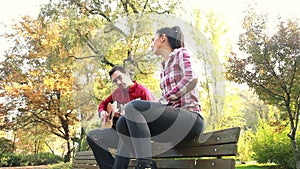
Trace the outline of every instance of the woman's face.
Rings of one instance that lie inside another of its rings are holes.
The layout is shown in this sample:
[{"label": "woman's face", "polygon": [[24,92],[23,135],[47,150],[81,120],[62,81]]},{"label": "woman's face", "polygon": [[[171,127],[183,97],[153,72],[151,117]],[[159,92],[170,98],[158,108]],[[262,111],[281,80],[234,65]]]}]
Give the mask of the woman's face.
[{"label": "woman's face", "polygon": [[161,38],[162,38],[162,36],[158,34],[155,34],[155,38],[154,36],[153,41],[151,47],[154,54],[158,55],[162,54],[160,53],[160,49],[162,46],[162,42],[163,42]]}]

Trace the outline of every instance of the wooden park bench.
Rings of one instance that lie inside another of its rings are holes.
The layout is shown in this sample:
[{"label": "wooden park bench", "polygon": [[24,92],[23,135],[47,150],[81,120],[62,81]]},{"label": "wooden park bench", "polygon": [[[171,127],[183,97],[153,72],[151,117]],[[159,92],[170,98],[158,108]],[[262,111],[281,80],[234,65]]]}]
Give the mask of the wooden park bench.
[{"label": "wooden park bench", "polygon": [[[163,169],[235,169],[235,157],[237,154],[237,143],[239,138],[240,132],[240,127],[231,128],[212,132],[205,133],[200,136],[196,138],[191,142],[181,145],[173,149],[167,151],[162,154],[157,155],[153,157],[157,164],[158,168]],[[94,157],[92,151],[84,151],[82,152],[77,152],[74,159],[72,167],[74,169],[100,169],[97,165]],[[130,163],[129,168],[133,168],[135,165],[135,159],[131,159]],[[164,147],[153,146],[154,152],[158,150],[162,150]]]}]

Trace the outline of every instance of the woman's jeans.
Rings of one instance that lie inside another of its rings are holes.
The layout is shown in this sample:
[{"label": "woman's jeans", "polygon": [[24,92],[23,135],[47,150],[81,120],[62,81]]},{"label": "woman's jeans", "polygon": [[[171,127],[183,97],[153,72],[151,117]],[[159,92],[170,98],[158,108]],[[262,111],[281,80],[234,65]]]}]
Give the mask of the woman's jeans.
[{"label": "woman's jeans", "polygon": [[[204,127],[204,123],[203,119],[200,114],[176,107],[168,106],[155,102],[151,102],[142,100],[133,100],[127,104],[125,111],[125,115],[121,116],[118,121],[116,127],[117,132],[121,141],[135,158],[140,159],[151,159],[152,156],[162,153],[185,141],[189,141],[201,133]],[[151,140],[166,147],[167,145],[167,149],[157,152],[157,154],[152,154]],[[122,157],[126,154],[121,154]]]}]

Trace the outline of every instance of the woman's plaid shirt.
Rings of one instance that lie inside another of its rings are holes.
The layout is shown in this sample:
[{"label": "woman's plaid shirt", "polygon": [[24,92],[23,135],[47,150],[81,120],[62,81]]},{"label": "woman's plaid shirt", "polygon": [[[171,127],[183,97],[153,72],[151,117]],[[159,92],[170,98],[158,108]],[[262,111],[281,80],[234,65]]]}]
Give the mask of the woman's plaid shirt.
[{"label": "woman's plaid shirt", "polygon": [[[201,112],[201,107],[199,101],[199,91],[197,86],[192,89],[188,89],[187,86],[196,78],[198,78],[197,75],[192,68],[191,57],[187,49],[185,48],[178,48],[173,51],[169,56],[169,60],[162,62],[162,69],[160,75],[160,85],[162,92],[163,97],[166,99],[169,104],[172,104],[172,106],[179,107],[195,112]],[[192,90],[189,92],[187,91]]]}]

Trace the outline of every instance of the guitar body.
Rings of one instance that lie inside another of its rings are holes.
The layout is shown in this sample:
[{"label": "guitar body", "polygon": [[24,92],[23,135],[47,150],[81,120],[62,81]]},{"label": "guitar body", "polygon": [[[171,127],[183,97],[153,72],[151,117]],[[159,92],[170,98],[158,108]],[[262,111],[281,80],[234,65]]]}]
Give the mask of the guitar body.
[{"label": "guitar body", "polygon": [[101,127],[104,128],[109,128],[113,127],[114,123],[114,120],[120,116],[119,110],[121,110],[121,105],[117,105],[119,104],[115,101],[112,103],[108,103],[107,108],[107,112],[109,113],[109,117],[107,121],[106,120],[106,124],[102,119],[101,122]]}]

